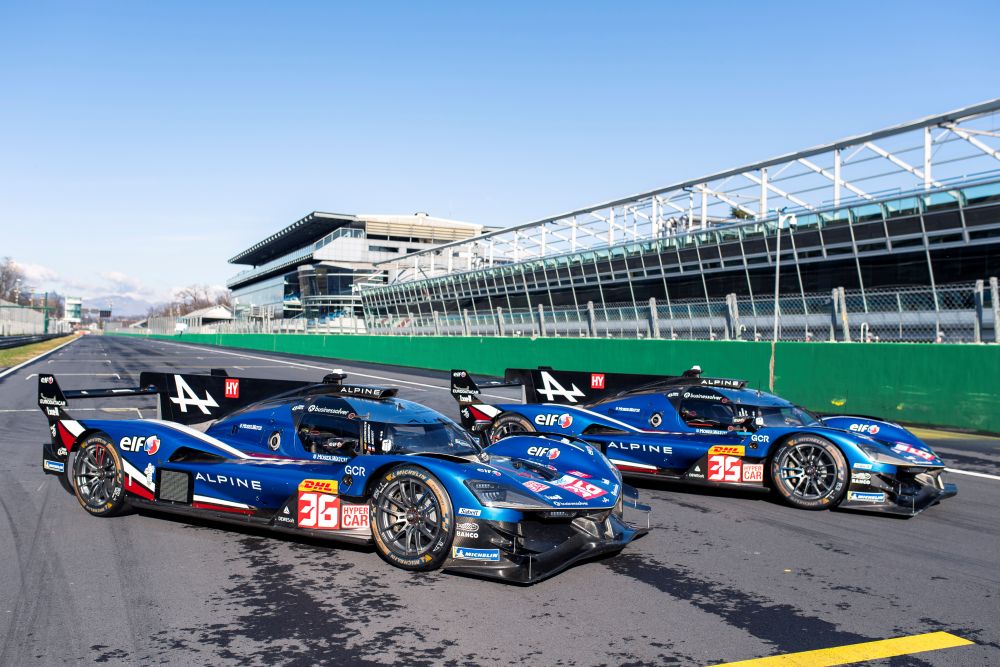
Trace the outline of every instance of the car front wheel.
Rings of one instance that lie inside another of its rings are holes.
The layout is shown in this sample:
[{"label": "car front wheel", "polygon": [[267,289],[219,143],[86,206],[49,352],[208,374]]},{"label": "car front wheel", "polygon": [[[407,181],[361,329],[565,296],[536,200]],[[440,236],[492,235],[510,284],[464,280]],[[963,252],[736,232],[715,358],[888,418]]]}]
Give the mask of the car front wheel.
[{"label": "car front wheel", "polygon": [[384,560],[400,568],[413,571],[429,571],[438,568],[448,556],[455,530],[452,505],[448,494],[439,480],[426,470],[415,466],[400,466],[387,471],[374,491],[370,507],[371,525],[377,551]]},{"label": "car front wheel", "polygon": [[770,472],[773,488],[786,502],[800,509],[813,510],[829,509],[839,504],[845,494],[848,483],[848,468],[846,458],[835,445],[826,439],[810,435],[791,436],[782,443],[772,459]]}]

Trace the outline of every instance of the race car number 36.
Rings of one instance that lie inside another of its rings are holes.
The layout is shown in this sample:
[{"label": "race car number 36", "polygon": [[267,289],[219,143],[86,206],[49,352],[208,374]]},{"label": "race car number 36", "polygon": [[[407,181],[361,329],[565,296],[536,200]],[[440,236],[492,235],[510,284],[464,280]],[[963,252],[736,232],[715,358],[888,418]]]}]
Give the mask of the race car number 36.
[{"label": "race car number 36", "polygon": [[339,497],[327,494],[308,492],[300,492],[298,498],[298,527],[322,530],[339,530],[340,516],[340,501]]}]

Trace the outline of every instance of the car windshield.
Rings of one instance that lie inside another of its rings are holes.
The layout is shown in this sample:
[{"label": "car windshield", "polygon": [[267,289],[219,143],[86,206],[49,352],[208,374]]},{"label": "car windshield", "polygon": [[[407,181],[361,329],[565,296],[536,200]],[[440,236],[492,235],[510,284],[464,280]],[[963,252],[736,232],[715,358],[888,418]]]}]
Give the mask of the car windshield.
[{"label": "car windshield", "polygon": [[432,453],[449,454],[457,456],[468,456],[477,452],[476,446],[470,435],[453,424],[443,422],[422,424],[385,424],[386,434],[382,439],[383,450],[394,454],[415,453]]},{"label": "car windshield", "polygon": [[819,424],[819,419],[805,409],[795,406],[748,406],[757,419],[756,425],[760,427],[807,426]]}]

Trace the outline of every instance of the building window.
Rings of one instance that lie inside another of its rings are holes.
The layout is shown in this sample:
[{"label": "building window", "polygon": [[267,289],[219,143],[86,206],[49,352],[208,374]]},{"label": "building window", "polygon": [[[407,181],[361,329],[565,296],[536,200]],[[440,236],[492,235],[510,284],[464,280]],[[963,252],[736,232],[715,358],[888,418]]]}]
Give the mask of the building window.
[{"label": "building window", "polygon": [[399,253],[399,247],[387,246],[369,246],[369,252],[376,252]]}]

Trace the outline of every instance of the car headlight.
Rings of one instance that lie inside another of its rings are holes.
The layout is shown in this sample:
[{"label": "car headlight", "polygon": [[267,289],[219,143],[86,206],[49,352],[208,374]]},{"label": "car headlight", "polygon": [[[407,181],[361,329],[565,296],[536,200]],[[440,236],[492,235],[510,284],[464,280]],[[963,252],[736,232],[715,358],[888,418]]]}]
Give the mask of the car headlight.
[{"label": "car headlight", "polygon": [[466,480],[465,484],[481,504],[488,507],[521,510],[547,510],[552,508],[523,492],[509,485],[485,480]]},{"label": "car headlight", "polygon": [[914,462],[894,456],[894,455],[879,451],[871,447],[859,442],[857,445],[873,462],[898,466],[913,466]]}]

